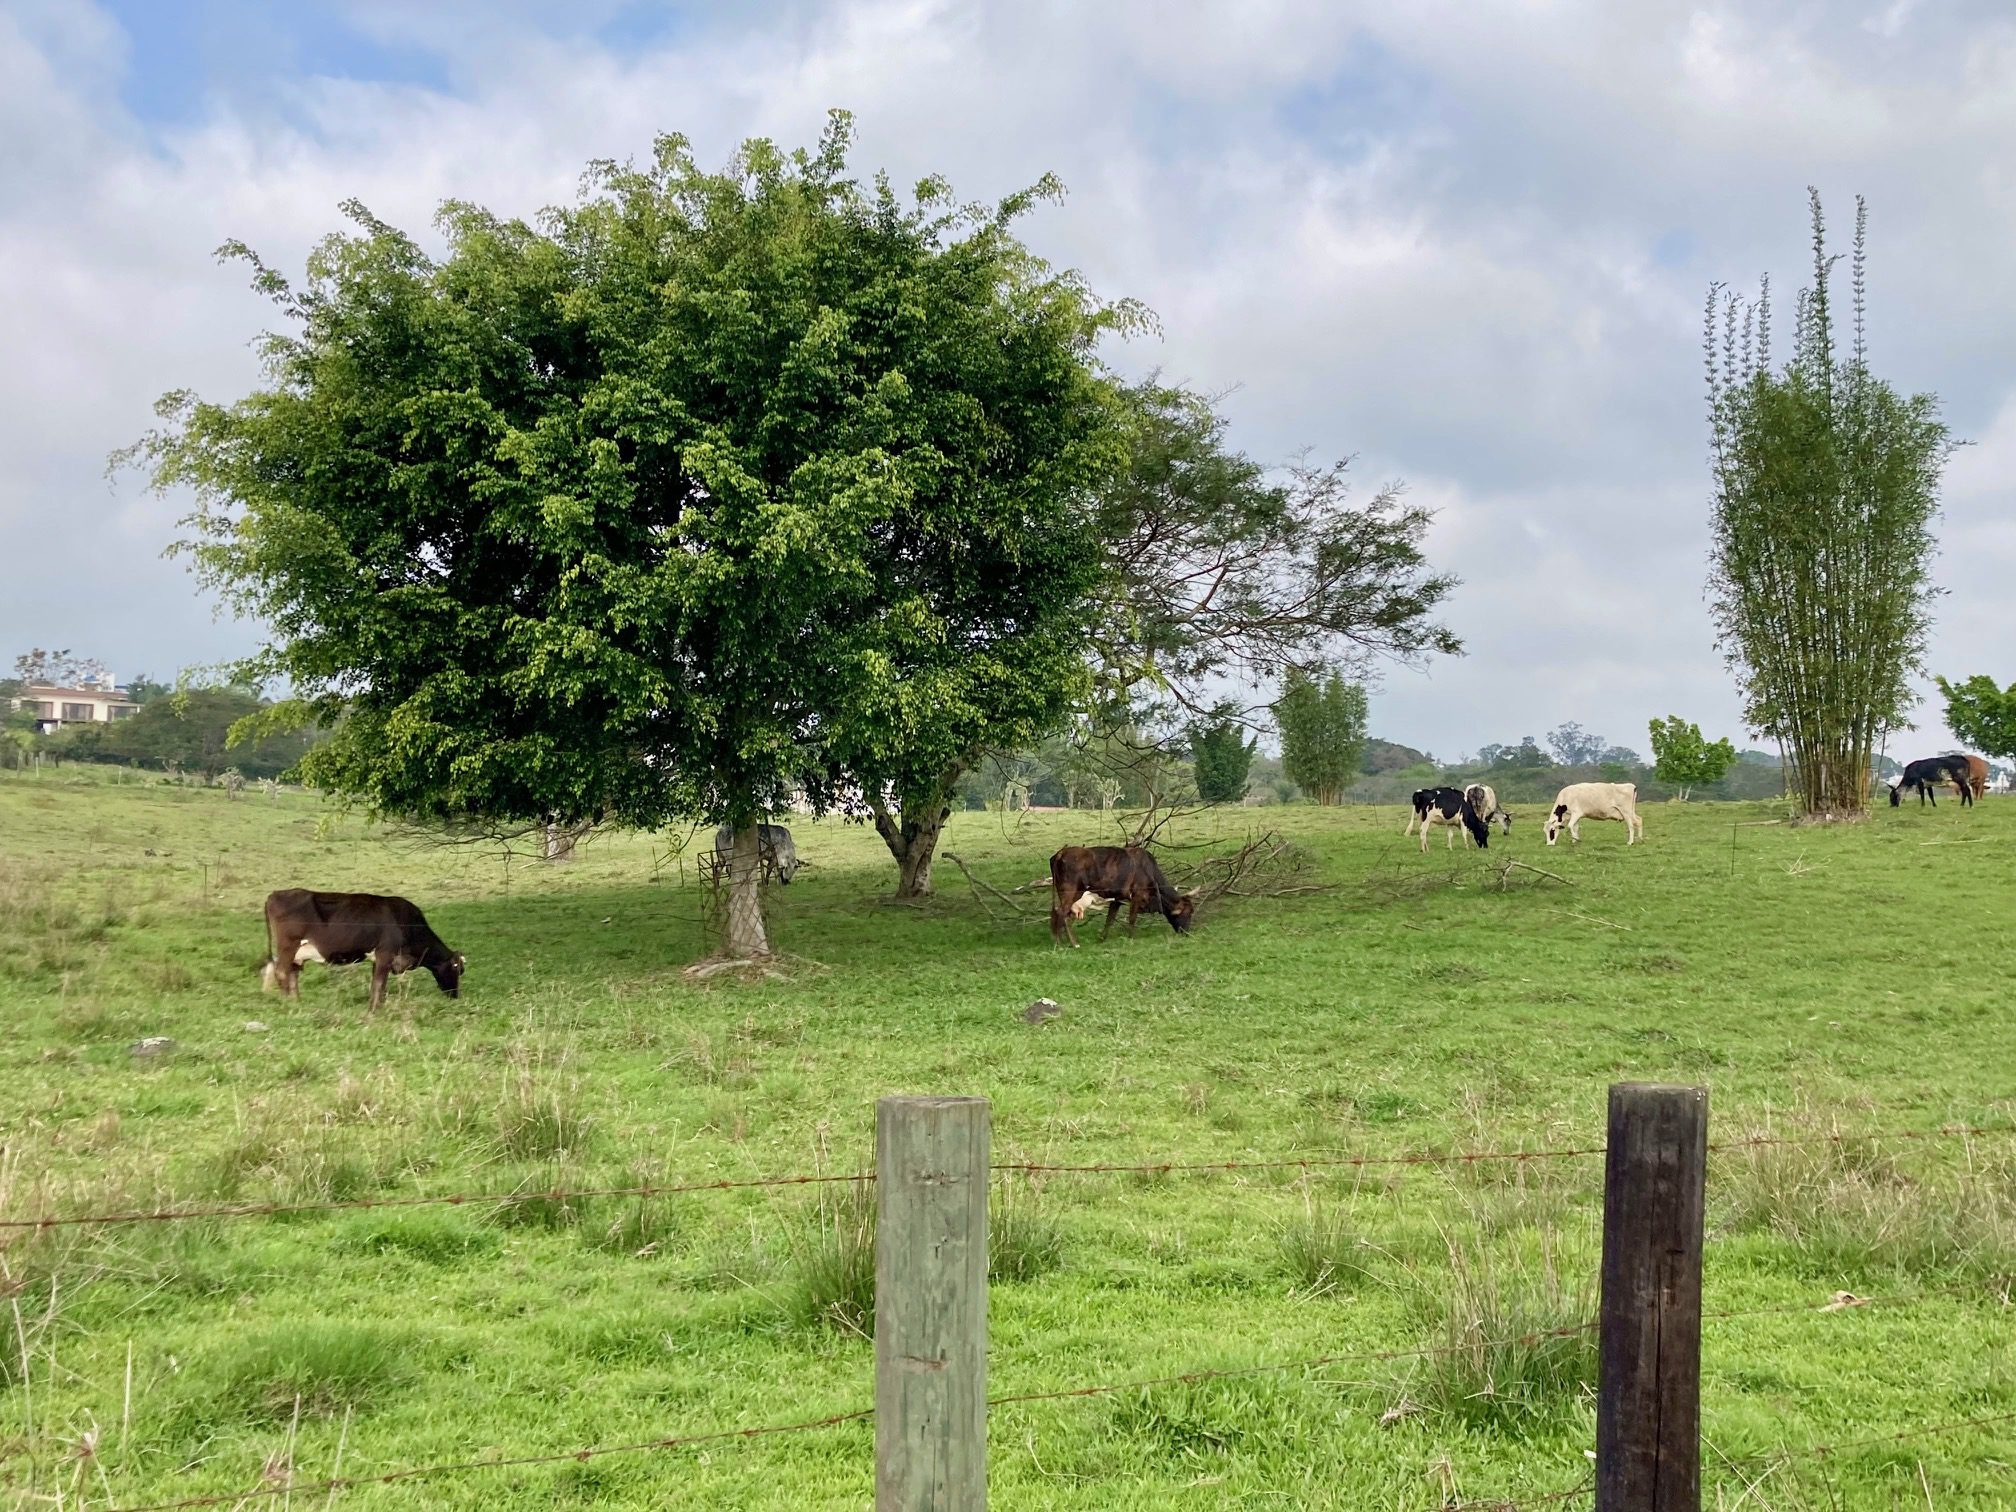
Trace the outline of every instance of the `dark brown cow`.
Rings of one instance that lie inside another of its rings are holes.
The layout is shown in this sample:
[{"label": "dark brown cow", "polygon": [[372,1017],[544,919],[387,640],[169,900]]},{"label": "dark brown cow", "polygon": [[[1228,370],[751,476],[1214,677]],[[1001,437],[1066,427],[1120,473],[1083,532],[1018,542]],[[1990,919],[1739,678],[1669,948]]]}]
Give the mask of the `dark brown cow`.
[{"label": "dark brown cow", "polygon": [[1109,900],[1107,919],[1100,938],[1106,938],[1123,903],[1128,906],[1128,932],[1133,935],[1140,912],[1162,913],[1179,934],[1189,931],[1195,901],[1180,894],[1166,881],[1153,857],[1141,846],[1070,847],[1056,851],[1051,860],[1052,911],[1051,922],[1053,940],[1078,945],[1071,923],[1082,895],[1092,894]]},{"label": "dark brown cow", "polygon": [[465,957],[446,948],[416,905],[401,897],[288,889],[270,893],[265,905],[270,955],[263,972],[264,985],[298,997],[301,964],[312,960],[340,966],[372,958],[374,965],[370,996],[372,1011],[382,1004],[388,977],[420,967],[429,970],[444,993],[457,998]]}]

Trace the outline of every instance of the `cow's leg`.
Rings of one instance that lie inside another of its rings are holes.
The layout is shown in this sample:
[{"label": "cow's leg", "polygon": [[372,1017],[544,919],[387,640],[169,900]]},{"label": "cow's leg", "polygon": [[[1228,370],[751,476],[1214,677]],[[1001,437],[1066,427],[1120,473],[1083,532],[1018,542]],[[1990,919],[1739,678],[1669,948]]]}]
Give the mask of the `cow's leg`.
[{"label": "cow's leg", "polygon": [[393,954],[381,947],[372,957],[373,965],[368,1012],[374,1013],[383,1005],[387,986],[394,964]]},{"label": "cow's leg", "polygon": [[1120,897],[1114,897],[1109,900],[1106,920],[1101,932],[1100,938],[1103,942],[1110,934],[1111,929],[1125,900]]},{"label": "cow's leg", "polygon": [[1060,885],[1053,881],[1053,904],[1051,915],[1052,943],[1061,944],[1067,941],[1075,949],[1078,945],[1072,925],[1075,918],[1080,917],[1081,896],[1073,885],[1067,882]]},{"label": "cow's leg", "polygon": [[1428,846],[1428,835],[1430,826],[1428,818],[1425,814],[1421,819],[1419,851],[1425,855]]},{"label": "cow's leg", "polygon": [[1127,928],[1130,939],[1136,936],[1136,927],[1141,907],[1141,901],[1137,894],[1128,900],[1128,921]]}]

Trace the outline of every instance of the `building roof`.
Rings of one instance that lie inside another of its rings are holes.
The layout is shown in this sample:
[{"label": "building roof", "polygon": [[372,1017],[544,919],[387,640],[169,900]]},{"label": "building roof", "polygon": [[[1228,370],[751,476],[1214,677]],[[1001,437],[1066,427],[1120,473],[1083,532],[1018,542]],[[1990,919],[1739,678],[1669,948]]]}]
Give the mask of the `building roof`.
[{"label": "building roof", "polygon": [[22,691],[22,696],[48,697],[74,699],[99,699],[117,702],[133,702],[130,693],[124,689],[111,690],[63,687],[43,684],[27,684]]}]

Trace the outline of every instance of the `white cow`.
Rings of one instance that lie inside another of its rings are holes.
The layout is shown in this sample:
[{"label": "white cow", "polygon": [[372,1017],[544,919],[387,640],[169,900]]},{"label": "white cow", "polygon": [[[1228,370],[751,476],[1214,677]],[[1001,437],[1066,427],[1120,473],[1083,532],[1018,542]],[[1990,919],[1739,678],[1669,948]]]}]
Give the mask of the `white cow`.
[{"label": "white cow", "polygon": [[1552,847],[1562,829],[1566,829],[1573,843],[1579,844],[1579,823],[1582,819],[1617,820],[1627,823],[1627,846],[1642,838],[1642,822],[1636,810],[1635,783],[1579,783],[1566,786],[1559,791],[1545,825],[1546,844]]}]

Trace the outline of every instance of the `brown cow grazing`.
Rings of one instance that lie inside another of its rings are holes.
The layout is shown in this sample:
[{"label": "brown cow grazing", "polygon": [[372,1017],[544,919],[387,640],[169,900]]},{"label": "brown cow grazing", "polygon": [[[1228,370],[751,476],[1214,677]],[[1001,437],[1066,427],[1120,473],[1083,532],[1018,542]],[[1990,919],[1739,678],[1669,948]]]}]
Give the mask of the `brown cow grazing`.
[{"label": "brown cow grazing", "polygon": [[352,964],[371,956],[374,964],[370,996],[371,1011],[382,1005],[388,977],[420,967],[429,970],[446,996],[457,997],[465,962],[463,955],[449,951],[414,904],[401,897],[288,889],[270,893],[265,905],[270,955],[262,973],[263,985],[298,998],[300,965],[313,960],[332,965]]},{"label": "brown cow grazing", "polygon": [[1128,906],[1128,932],[1133,936],[1140,912],[1163,913],[1178,934],[1189,931],[1195,899],[1177,893],[1163,875],[1153,857],[1142,846],[1069,847],[1058,850],[1051,859],[1052,910],[1050,919],[1054,942],[1078,945],[1071,921],[1084,913],[1080,899],[1089,893],[1109,900],[1107,919],[1100,938],[1106,938],[1123,903]]}]

